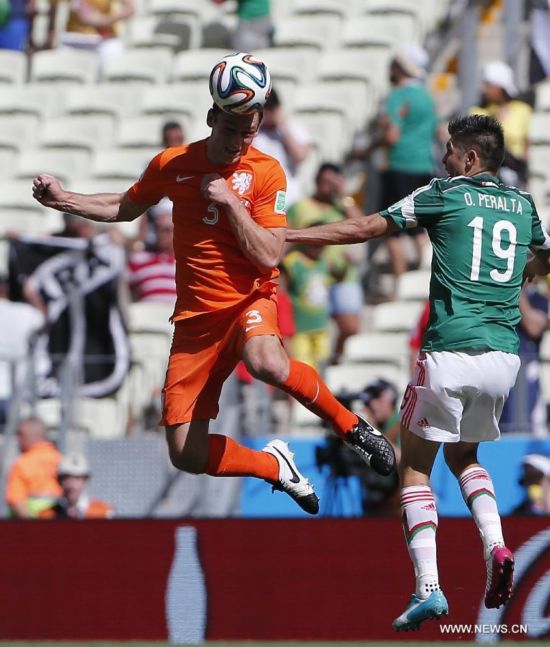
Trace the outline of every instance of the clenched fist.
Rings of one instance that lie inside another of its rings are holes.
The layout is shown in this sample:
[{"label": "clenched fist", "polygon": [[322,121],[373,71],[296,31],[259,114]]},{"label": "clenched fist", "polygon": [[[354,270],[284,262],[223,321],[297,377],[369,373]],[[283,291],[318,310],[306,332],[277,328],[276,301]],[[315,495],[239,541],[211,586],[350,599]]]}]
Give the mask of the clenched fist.
[{"label": "clenched fist", "polygon": [[33,179],[33,197],[43,205],[49,207],[56,209],[62,207],[65,192],[57,178],[47,174],[42,174]]},{"label": "clenched fist", "polygon": [[206,200],[222,206],[231,204],[232,201],[238,200],[229,188],[225,179],[218,174],[214,173],[204,175],[201,182],[201,192]]}]

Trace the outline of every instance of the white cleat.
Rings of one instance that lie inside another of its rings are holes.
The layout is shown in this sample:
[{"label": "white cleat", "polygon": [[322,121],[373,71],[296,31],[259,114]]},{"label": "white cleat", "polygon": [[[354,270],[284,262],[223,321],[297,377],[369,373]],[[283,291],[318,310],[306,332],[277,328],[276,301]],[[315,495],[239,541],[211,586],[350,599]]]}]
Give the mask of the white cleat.
[{"label": "white cleat", "polygon": [[279,478],[277,483],[273,485],[273,490],[280,490],[286,492],[303,510],[312,515],[319,513],[319,500],[312,486],[309,482],[299,471],[293,459],[294,455],[289,449],[287,443],[281,440],[277,439],[269,442],[262,451],[269,453],[277,459],[279,466]]}]

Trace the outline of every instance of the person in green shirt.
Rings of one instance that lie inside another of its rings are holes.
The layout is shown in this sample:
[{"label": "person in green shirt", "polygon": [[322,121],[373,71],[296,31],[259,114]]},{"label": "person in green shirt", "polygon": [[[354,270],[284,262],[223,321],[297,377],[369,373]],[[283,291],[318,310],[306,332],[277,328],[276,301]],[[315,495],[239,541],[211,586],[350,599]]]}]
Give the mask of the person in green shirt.
[{"label": "person in green shirt", "polygon": [[[324,256],[332,271],[334,280],[330,286],[329,297],[329,305],[330,315],[337,327],[338,331],[330,363],[338,363],[346,340],[350,336],[359,332],[360,316],[364,303],[364,296],[358,266],[365,253],[362,245],[354,249],[341,246],[332,246],[325,249]],[[315,178],[315,190],[311,197],[304,198],[293,204],[287,212],[289,226],[296,228],[302,228],[317,223],[326,223],[337,222],[343,219],[364,215],[354,198],[345,191],[345,180],[341,166],[327,162],[320,165]]]},{"label": "person in green shirt", "polygon": [[[519,299],[524,275],[550,273],[550,238],[540,219],[531,195],[502,183],[496,176],[504,158],[504,136],[501,124],[489,116],[471,115],[451,120],[444,162],[450,178],[435,179],[386,209],[374,215],[287,233],[287,241],[322,245],[360,242],[418,225],[426,227],[434,249],[430,290],[430,317],[415,372],[401,404],[401,502],[405,534],[416,577],[416,590],[406,610],[393,622],[396,630],[417,629],[423,621],[448,613],[448,605],[439,584],[436,556],[437,509],[429,483],[432,466],[442,442],[446,463],[458,480],[462,493],[481,534],[487,570],[485,607],[497,608],[508,601],[512,592],[514,557],[505,545],[492,480],[477,458],[478,443],[499,437],[498,421],[506,399],[519,371],[517,324],[520,318]],[[534,256],[528,261],[529,250]]]}]

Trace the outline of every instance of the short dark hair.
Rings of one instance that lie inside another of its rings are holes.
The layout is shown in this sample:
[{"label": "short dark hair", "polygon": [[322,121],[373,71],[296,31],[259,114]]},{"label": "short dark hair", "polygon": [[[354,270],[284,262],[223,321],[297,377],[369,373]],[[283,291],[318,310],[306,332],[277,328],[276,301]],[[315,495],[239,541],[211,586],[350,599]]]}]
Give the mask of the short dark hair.
[{"label": "short dark hair", "polygon": [[494,118],[483,115],[469,115],[455,118],[448,124],[448,131],[454,143],[462,149],[474,149],[478,154],[482,164],[492,171],[498,171],[503,162],[505,153],[504,136],[501,124]]},{"label": "short dark hair", "polygon": [[317,182],[323,173],[327,171],[331,171],[338,174],[342,174],[342,167],[334,163],[328,162],[323,162],[319,167],[316,174],[315,178],[315,182]]},{"label": "short dark hair", "polygon": [[167,131],[174,129],[179,129],[183,131],[183,128],[180,122],[176,121],[169,121],[165,123],[164,123],[162,127],[162,133],[163,137],[165,135]]},{"label": "short dark hair", "polygon": [[265,109],[274,109],[280,107],[281,103],[279,96],[276,90],[272,87],[271,91],[266,100],[264,106]]}]

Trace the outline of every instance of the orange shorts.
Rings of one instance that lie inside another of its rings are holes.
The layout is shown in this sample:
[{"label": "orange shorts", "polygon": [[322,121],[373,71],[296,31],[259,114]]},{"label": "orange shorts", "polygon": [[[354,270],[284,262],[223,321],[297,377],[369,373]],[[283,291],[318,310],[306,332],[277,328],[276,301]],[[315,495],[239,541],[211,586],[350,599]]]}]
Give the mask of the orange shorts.
[{"label": "orange shorts", "polygon": [[223,311],[201,315],[176,322],[163,392],[163,407],[161,425],[167,426],[184,423],[193,420],[216,418],[219,410],[218,402],[223,384],[241,358],[244,345],[251,337],[259,335],[273,335],[281,339],[277,318],[276,300],[274,295],[270,297],[261,297],[247,301],[245,305]]}]

